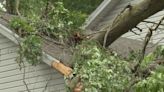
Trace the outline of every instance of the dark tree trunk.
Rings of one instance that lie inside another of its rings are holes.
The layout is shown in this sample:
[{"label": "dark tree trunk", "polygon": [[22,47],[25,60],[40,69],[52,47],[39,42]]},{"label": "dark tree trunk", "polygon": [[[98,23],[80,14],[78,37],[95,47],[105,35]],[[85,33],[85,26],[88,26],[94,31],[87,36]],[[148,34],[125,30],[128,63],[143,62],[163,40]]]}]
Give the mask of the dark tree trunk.
[{"label": "dark tree trunk", "polygon": [[[93,39],[97,40],[103,45],[104,40],[104,36],[107,35],[106,43],[106,47],[113,43],[114,41],[122,35],[124,34],[133,28],[138,24],[143,21],[143,20],[160,11],[164,9],[164,0],[143,0],[139,3],[134,5],[130,5],[130,6],[124,9],[124,11],[122,11],[120,15],[116,18],[114,23],[113,23],[112,27],[109,27],[109,29],[105,30],[105,31],[100,33],[95,35],[93,38]],[[107,31],[109,32],[104,32]]]},{"label": "dark tree trunk", "polygon": [[7,13],[15,15],[20,15],[18,8],[19,8],[19,4],[20,0],[6,0],[6,7]]}]

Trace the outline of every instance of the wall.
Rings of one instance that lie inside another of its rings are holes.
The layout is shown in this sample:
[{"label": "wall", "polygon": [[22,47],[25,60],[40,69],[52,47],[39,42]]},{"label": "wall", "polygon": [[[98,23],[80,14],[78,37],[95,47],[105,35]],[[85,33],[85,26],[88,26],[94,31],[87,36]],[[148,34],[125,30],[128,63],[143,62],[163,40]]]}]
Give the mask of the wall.
[{"label": "wall", "polygon": [[[8,39],[3,36],[0,33],[0,92],[27,92],[26,88],[23,81],[23,76],[25,75],[25,80],[31,92],[66,92],[65,89],[64,79],[63,76],[53,69],[52,69],[47,65],[43,63],[40,64],[36,66],[32,66],[26,63],[25,62],[25,67],[20,70],[20,68],[17,62],[16,63],[16,59],[18,55],[17,50],[18,52],[18,46],[16,45]],[[24,70],[25,68],[25,73],[24,72]]]}]

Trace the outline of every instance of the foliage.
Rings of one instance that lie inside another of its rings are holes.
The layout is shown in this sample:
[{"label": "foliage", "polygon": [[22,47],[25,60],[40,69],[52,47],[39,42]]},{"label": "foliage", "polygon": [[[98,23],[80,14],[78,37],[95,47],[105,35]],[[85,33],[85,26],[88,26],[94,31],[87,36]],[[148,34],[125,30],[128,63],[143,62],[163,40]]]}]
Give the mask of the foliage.
[{"label": "foliage", "polygon": [[34,65],[36,65],[42,61],[41,58],[42,54],[41,43],[42,43],[41,38],[37,35],[37,31],[36,30],[32,25],[32,22],[31,24],[29,23],[25,20],[18,18],[16,18],[12,20],[10,24],[12,28],[16,29],[17,33],[22,37],[22,39],[20,43],[20,48],[19,52],[21,57],[20,59],[21,59],[19,62],[26,60],[27,61],[31,64]]},{"label": "foliage", "polygon": [[[40,61],[41,55],[41,45],[42,41],[41,40],[40,35],[45,36],[47,36],[55,40],[61,41],[67,40],[74,32],[81,31],[81,30],[79,27],[84,23],[86,16],[87,18],[88,11],[83,11],[86,9],[83,9],[84,7],[80,9],[76,10],[77,6],[76,5],[76,9],[74,6],[68,6],[68,5],[70,2],[64,0],[64,1],[55,1],[55,2],[52,0],[20,0],[19,10],[21,14],[22,18],[20,18],[18,17],[13,19],[10,23],[11,27],[15,29],[18,34],[23,38],[23,40],[20,45],[21,47],[20,51],[19,52],[27,61],[33,65],[34,65],[38,64],[41,60]],[[93,6],[95,8],[96,6],[89,5],[92,6],[92,10],[91,8],[88,8],[89,11],[93,10]],[[83,1],[84,5],[88,5],[87,1]],[[99,2],[95,1],[94,5],[98,5]],[[75,3],[77,4],[81,4],[81,1],[79,1]],[[67,7],[68,9],[64,8]]]},{"label": "foliage", "polygon": [[[158,66],[154,69],[156,70],[150,70],[146,72],[151,72],[150,76],[146,78],[144,78],[140,77],[139,79],[140,81],[133,87],[132,88],[134,92],[146,92],[144,91],[149,92],[164,92],[164,66],[162,65],[156,65]],[[152,52],[146,55],[143,60],[141,64],[140,63],[141,67],[141,70],[143,70],[153,63],[155,62],[153,61],[159,60],[163,60],[164,56],[163,58],[164,54],[164,46],[160,45],[162,46],[157,46],[157,48]],[[138,57],[140,52],[135,52],[135,51],[131,53],[129,61],[130,60],[135,61],[135,62],[139,60],[137,59],[140,57]]]},{"label": "foliage", "polygon": [[[141,76],[135,77],[131,71],[130,67],[131,63],[131,61],[125,61],[121,59],[114,53],[109,54],[95,42],[86,41],[81,44],[82,45],[77,46],[78,51],[75,53],[74,58],[75,64],[74,69],[74,73],[76,76],[80,76],[82,82],[84,86],[83,92],[122,92],[130,85],[133,80],[141,80],[137,83],[131,88],[134,92],[163,92],[164,90],[164,76],[163,65],[158,65],[157,69],[156,70],[152,70],[150,76],[145,78]],[[163,51],[163,46],[159,46],[155,51],[146,55],[142,63],[141,64],[141,69],[145,69],[148,66],[156,59],[157,59],[161,58]],[[129,60],[131,60],[138,61],[134,59],[137,59],[138,55],[137,53],[133,52],[134,54],[131,56],[134,57]]]},{"label": "foliage", "polygon": [[21,54],[22,60],[25,60],[29,63],[33,65],[37,65],[38,64],[42,61],[42,56],[41,58],[42,54],[41,43],[40,37],[39,37],[35,35],[28,35],[30,36],[26,36],[24,40],[20,43],[20,47],[21,45],[19,52]]},{"label": "foliage", "polygon": [[162,66],[158,66],[156,70],[157,71],[152,71],[151,74],[151,76],[147,78],[142,80],[138,83],[135,85],[135,92],[164,92],[164,67]]},{"label": "foliage", "polygon": [[73,11],[80,11],[84,13],[89,14],[104,0],[93,0],[95,1],[91,0],[70,0],[72,1],[68,0],[59,0],[63,2],[65,7],[70,10]]},{"label": "foliage", "polygon": [[127,67],[129,63],[123,60],[119,59],[117,55],[112,55],[107,53],[94,42],[83,42],[82,45],[77,46],[78,51],[75,56],[75,61],[76,63],[74,67],[74,73],[80,76],[85,87],[84,92],[120,92],[126,87],[123,85],[127,85],[127,84],[130,79],[130,69]]},{"label": "foliage", "polygon": [[[164,79],[163,81],[164,77],[164,67],[163,65],[159,65],[155,68],[157,69],[153,71],[151,71],[151,75],[147,78],[142,80],[138,83],[135,86],[135,88],[136,92],[145,92],[143,91],[152,92],[164,92]],[[143,66],[141,67],[145,67],[149,65],[154,61],[160,59],[158,60],[162,59],[163,61],[164,56],[163,58],[164,52],[164,46],[157,46],[156,50],[153,52],[148,54],[144,59],[141,65]]]}]

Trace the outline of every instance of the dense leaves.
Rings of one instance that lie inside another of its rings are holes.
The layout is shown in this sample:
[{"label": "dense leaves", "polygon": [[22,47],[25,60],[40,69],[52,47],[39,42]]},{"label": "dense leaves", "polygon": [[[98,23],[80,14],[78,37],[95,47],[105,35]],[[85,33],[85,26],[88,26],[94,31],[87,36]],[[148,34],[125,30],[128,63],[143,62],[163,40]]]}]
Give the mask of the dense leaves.
[{"label": "dense leaves", "polygon": [[[130,65],[131,65],[133,59],[136,63],[137,62],[137,58],[129,59],[132,61],[125,61],[119,58],[116,53],[108,53],[103,49],[97,43],[92,41],[92,42],[85,41],[80,45],[75,48],[79,50],[75,53],[75,55],[74,60],[75,58],[74,74],[76,74],[76,76],[80,76],[82,82],[84,87],[83,92],[122,92],[126,90],[134,92],[146,92],[144,91],[151,92],[163,92],[164,90],[164,82],[163,77],[164,79],[164,74],[163,65],[156,65],[158,66],[155,70],[151,70],[151,68],[145,73],[135,76],[131,71]],[[163,46],[159,46],[155,51],[151,53],[146,56],[141,64],[141,69],[146,69],[149,65],[153,63],[155,59],[160,58],[161,60],[161,56],[163,51]],[[143,76],[146,76],[148,72],[150,72],[150,76],[146,77]],[[130,87],[134,80],[135,81],[133,86],[131,87]],[[132,57],[136,57],[139,55],[138,54],[132,56]]]},{"label": "dense leaves", "polygon": [[[84,21],[86,17],[86,13],[83,14],[82,12],[73,11],[69,11],[69,10],[65,8],[63,2],[55,2],[51,3],[50,1],[42,0],[37,1],[31,0],[22,0],[21,3],[21,4],[25,5],[23,6],[20,5],[21,9],[20,10],[24,17],[19,18],[19,17],[14,18],[10,23],[11,27],[15,29],[15,30],[23,39],[23,40],[20,45],[22,49],[21,48],[19,52],[32,64],[35,65],[42,60],[40,60],[41,56],[41,45],[43,37],[47,36],[48,37],[51,39],[58,40],[56,41],[63,42],[68,41],[68,37],[73,35],[72,34],[75,32],[81,32],[80,26]],[[46,6],[44,7],[49,9],[47,10],[41,8],[42,6],[40,5]],[[48,5],[44,4],[47,3]],[[45,11],[46,13],[46,14],[44,13]]]},{"label": "dense leaves", "polygon": [[24,60],[33,65],[35,65],[39,64],[42,60],[41,55],[42,57],[41,42],[40,37],[33,35],[28,35],[30,36],[26,36],[24,40],[22,41],[20,45],[21,45],[20,51],[19,51],[22,57],[22,60]]},{"label": "dense leaves", "polygon": [[76,63],[74,69],[74,73],[80,76],[85,87],[84,92],[121,92],[125,87],[131,78],[130,79],[131,73],[131,72],[129,68],[128,67],[128,62],[125,61],[118,58],[117,54],[113,55],[106,52],[101,48],[94,42],[84,42],[83,44],[77,47],[78,50],[75,55],[75,61]]},{"label": "dense leaves", "polygon": [[140,81],[138,84],[136,84],[134,88],[135,88],[135,92],[146,92],[144,91],[149,92],[164,92],[164,67],[162,66],[158,66],[156,71],[152,71],[151,74],[153,74],[149,77]]}]

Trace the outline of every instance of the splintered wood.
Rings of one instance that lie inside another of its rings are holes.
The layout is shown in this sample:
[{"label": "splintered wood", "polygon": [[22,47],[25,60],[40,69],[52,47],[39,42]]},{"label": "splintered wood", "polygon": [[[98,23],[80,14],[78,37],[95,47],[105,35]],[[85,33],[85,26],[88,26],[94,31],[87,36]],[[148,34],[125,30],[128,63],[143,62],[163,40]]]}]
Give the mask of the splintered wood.
[{"label": "splintered wood", "polygon": [[53,61],[55,62],[52,63],[52,67],[59,71],[61,73],[65,76],[69,76],[72,72],[72,69],[71,68],[66,66],[60,62]]}]

